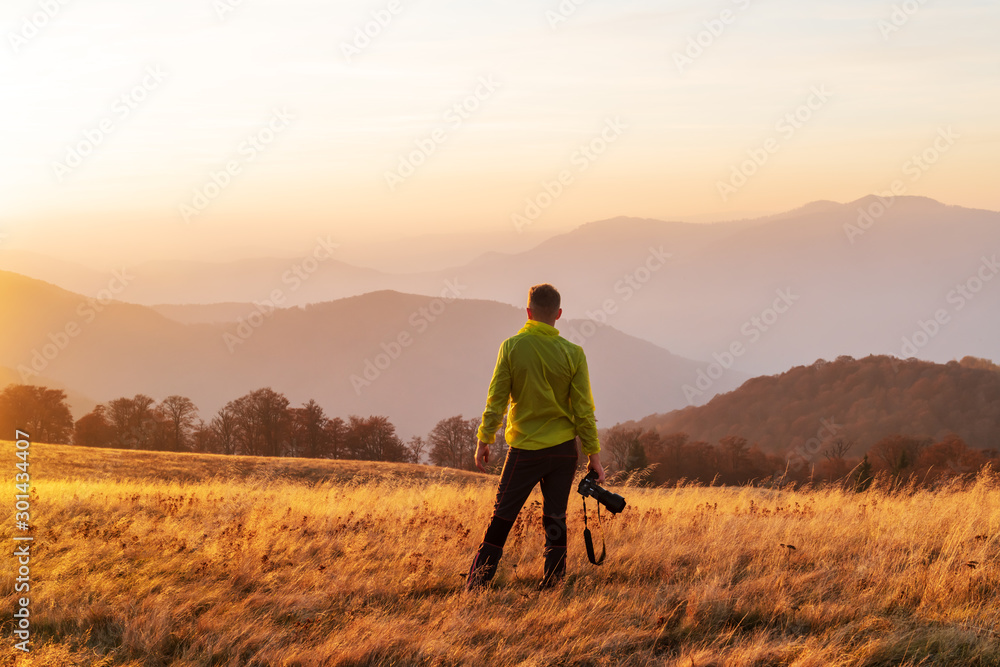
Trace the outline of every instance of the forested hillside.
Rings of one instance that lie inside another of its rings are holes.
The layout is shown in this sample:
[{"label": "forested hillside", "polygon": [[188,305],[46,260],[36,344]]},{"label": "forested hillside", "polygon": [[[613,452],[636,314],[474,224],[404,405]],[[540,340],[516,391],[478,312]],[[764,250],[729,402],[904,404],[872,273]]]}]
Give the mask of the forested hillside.
[{"label": "forested hillside", "polygon": [[759,446],[765,453],[789,455],[817,437],[821,440],[837,438],[855,442],[854,452],[863,453],[884,437],[897,434],[940,440],[950,434],[956,434],[972,449],[1000,449],[1000,368],[991,362],[970,357],[944,364],[882,356],[862,358],[840,357],[831,362],[820,360],[809,366],[799,366],[777,375],[752,378],[736,390],[713,398],[708,404],[650,416],[629,425],[654,430],[663,435],[684,432],[694,441],[716,442],[727,436],[740,436]]}]

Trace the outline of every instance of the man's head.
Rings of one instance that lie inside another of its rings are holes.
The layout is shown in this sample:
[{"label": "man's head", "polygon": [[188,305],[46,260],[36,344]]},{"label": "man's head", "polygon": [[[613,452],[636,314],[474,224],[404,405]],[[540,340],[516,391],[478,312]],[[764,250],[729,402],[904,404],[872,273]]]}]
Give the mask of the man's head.
[{"label": "man's head", "polygon": [[529,319],[543,322],[552,325],[562,315],[560,293],[550,284],[538,284],[530,288],[527,309]]}]

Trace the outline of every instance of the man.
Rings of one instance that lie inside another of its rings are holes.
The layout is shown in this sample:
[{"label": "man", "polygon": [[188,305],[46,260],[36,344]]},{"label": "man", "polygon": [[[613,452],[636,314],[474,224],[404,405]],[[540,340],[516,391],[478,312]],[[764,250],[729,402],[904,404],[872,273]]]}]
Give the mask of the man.
[{"label": "man", "polygon": [[582,451],[589,457],[588,469],[598,472],[600,484],[606,477],[599,456],[600,450],[586,358],[582,348],[562,338],[554,325],[562,315],[560,294],[551,284],[530,287],[527,311],[528,321],[518,333],[502,343],[489,389],[487,403],[479,429],[475,463],[482,472],[489,459],[489,445],[495,441],[495,434],[510,402],[505,438],[509,447],[499,483],[493,515],[469,572],[467,588],[471,590],[484,586],[493,578],[509,532],[519,512],[535,485],[540,482],[543,496],[543,525],[546,536],[542,588],[550,587],[564,578],[566,566],[566,510],[577,463],[576,437],[580,438]]}]

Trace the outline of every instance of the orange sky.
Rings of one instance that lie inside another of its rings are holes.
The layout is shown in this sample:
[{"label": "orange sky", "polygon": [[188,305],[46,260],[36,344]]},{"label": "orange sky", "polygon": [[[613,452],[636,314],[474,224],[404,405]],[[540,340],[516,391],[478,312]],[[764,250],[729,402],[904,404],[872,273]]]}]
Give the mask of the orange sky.
[{"label": "orange sky", "polygon": [[1000,11],[993,2],[909,3],[910,15],[888,2],[681,2],[566,3],[519,0],[493,5],[426,0],[329,4],[303,0],[185,0],[137,4],[106,0],[59,4],[46,15],[36,1],[12,0],[1,12],[5,147],[0,153],[0,249],[25,249],[93,264],[128,259],[294,253],[322,232],[349,244],[435,232],[489,232],[502,235],[543,235],[588,221],[620,215],[693,220],[725,219],[790,209],[816,199],[850,201],[903,180],[907,192],[959,205],[1000,210],[996,173],[1000,55],[995,47]]}]

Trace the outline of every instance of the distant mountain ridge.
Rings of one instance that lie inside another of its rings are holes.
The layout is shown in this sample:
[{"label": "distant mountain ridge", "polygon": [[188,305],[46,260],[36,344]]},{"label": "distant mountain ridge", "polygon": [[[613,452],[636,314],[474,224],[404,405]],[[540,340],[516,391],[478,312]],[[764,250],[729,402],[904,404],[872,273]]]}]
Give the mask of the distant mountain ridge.
[{"label": "distant mountain ridge", "polygon": [[[462,299],[483,299],[521,306],[528,285],[550,281],[562,290],[566,317],[602,319],[617,329],[703,363],[702,372],[736,343],[747,346],[731,369],[752,375],[773,373],[823,357],[876,354],[918,357],[939,362],[970,355],[1000,360],[1000,336],[983,333],[1000,331],[1000,280],[993,280],[1000,243],[1000,213],[946,205],[928,198],[868,196],[846,204],[820,200],[786,213],[731,222],[690,223],[623,217],[587,223],[520,252],[490,252],[442,270],[392,274],[351,266],[333,252],[302,280],[292,268],[306,259],[265,259],[223,264],[155,263],[130,268],[136,277],[119,299],[146,304],[248,303],[266,298],[274,287],[283,288],[286,306],[327,301],[385,289],[430,296],[438,294],[449,280],[463,283]],[[742,332],[747,322],[767,316],[777,290],[788,290],[800,298],[751,344]],[[905,345],[942,308],[949,321],[913,353]],[[220,317],[222,308],[169,312],[185,322]],[[976,299],[948,302],[949,292],[972,280]],[[652,272],[645,265],[657,253],[670,259]],[[89,276],[95,291],[108,276]],[[64,265],[57,273],[65,279],[68,270]],[[989,280],[978,276],[985,266]]]},{"label": "distant mountain ridge", "polygon": [[[7,272],[0,272],[0,316],[19,325],[0,330],[0,365],[21,374],[27,368],[32,383],[56,382],[99,402],[143,392],[159,401],[171,393],[191,397],[206,420],[227,402],[264,385],[286,394],[296,406],[313,397],[333,416],[380,414],[389,417],[404,435],[426,434],[438,420],[459,414],[469,417],[481,414],[500,341],[517,332],[526,319],[523,309],[484,300],[446,299],[383,291],[297,308],[276,309],[248,303],[235,322],[182,324],[145,306],[109,301],[103,304],[43,282]],[[561,321],[556,324],[567,337],[581,341],[587,351],[599,418],[603,425],[684,404],[682,380],[695,374],[698,364],[609,327],[586,321]],[[747,377],[735,372],[718,390],[736,386]]]}]

